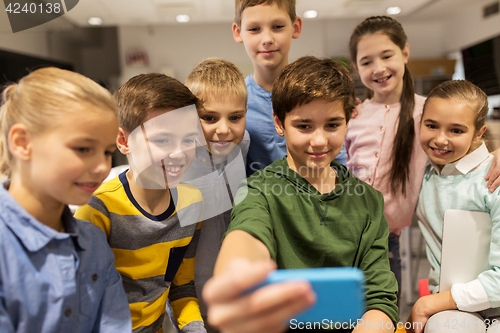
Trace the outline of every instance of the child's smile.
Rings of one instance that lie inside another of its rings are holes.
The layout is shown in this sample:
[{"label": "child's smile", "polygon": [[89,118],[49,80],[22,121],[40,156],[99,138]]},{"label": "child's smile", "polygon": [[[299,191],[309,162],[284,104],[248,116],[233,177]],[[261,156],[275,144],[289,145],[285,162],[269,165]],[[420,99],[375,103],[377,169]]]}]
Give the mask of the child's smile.
[{"label": "child's smile", "polygon": [[475,121],[476,113],[470,104],[456,98],[449,99],[445,99],[437,97],[432,97],[427,103],[422,117],[420,137],[421,144],[425,152],[429,156],[430,160],[442,168],[446,164],[457,161],[477,148],[477,144],[483,132],[482,130],[478,132],[475,128]]},{"label": "child's smile", "polygon": [[307,175],[318,174],[318,171],[310,172],[314,169],[321,171],[326,170],[342,148],[344,137],[347,127],[343,103],[339,100],[331,102],[321,99],[316,99],[309,103],[295,107],[293,110],[286,114],[284,127],[275,115],[275,122],[278,133],[285,136],[287,148],[287,161],[291,169],[300,174],[307,179]]},{"label": "child's smile", "polygon": [[271,5],[259,5],[248,7],[243,11],[242,16],[241,26],[233,25],[233,35],[236,41],[240,43],[244,43],[245,48],[253,63],[259,67],[274,68],[283,68],[288,62],[288,54],[292,39],[299,37],[301,29],[301,21],[292,22],[287,12],[275,3]]},{"label": "child's smile", "polygon": [[234,95],[223,96],[218,99],[212,97],[208,98],[204,101],[204,107],[200,114],[200,119],[205,138],[208,145],[208,149],[214,156],[227,156],[232,150],[232,149],[242,141],[245,132],[246,116],[246,108],[244,99],[234,94]]},{"label": "child's smile", "polygon": [[357,47],[357,52],[356,67],[363,84],[374,92],[373,100],[378,103],[393,104],[399,102],[400,97],[403,85],[403,76],[405,72],[405,64],[407,63],[409,55],[409,48],[408,44],[402,51],[387,35],[380,33],[366,35],[359,40]]}]

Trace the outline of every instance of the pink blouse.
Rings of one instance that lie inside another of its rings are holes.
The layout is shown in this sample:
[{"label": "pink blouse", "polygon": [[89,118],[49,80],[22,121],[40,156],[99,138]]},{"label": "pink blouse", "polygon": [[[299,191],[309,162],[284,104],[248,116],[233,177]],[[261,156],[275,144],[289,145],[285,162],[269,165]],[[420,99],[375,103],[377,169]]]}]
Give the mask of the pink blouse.
[{"label": "pink blouse", "polygon": [[419,137],[421,115],[425,98],[415,94],[415,105],[413,117],[415,124],[415,135],[413,151],[410,164],[410,175],[406,187],[406,197],[400,192],[393,194],[390,190],[389,173],[392,165],[391,154],[399,120],[400,103],[389,105],[382,104],[366,100],[357,107],[358,113],[357,117],[350,120],[345,140],[345,145],[348,156],[347,163],[348,168],[359,178],[383,193],[385,204],[384,211],[391,233],[399,234],[402,228],[410,225],[415,209],[428,157],[421,147]]}]

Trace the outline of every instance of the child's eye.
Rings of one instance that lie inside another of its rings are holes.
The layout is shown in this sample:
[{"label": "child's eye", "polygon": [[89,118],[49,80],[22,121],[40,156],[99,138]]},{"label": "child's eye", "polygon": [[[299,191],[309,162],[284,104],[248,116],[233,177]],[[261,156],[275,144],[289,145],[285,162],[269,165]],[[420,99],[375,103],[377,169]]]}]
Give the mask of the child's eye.
[{"label": "child's eye", "polygon": [[429,124],[425,125],[427,128],[432,129],[437,129],[437,126],[436,126],[432,124]]},{"label": "child's eye", "polygon": [[277,25],[273,26],[273,29],[280,30],[278,29],[283,29],[284,27],[284,25]]},{"label": "child's eye", "polygon": [[105,151],[105,155],[110,157],[113,156],[114,152],[114,150],[110,151]]},{"label": "child's eye", "polygon": [[216,120],[217,119],[213,116],[202,116],[201,119],[207,122],[215,122]]},{"label": "child's eye", "polygon": [[392,57],[392,55],[387,55],[382,58],[384,59],[388,59]]},{"label": "child's eye", "polygon": [[74,147],[76,148],[72,148],[79,153],[86,153],[90,151],[90,148],[86,147]]},{"label": "child's eye", "polygon": [[340,125],[336,123],[330,123],[332,124],[327,124],[327,127],[331,129],[335,129],[339,127]]},{"label": "child's eye", "polygon": [[168,143],[169,141],[166,139],[154,139],[149,141],[157,145],[164,145]]},{"label": "child's eye", "polygon": [[296,127],[301,130],[306,130],[310,128],[310,126],[308,125],[302,124],[304,125],[297,125]]},{"label": "child's eye", "polygon": [[237,121],[243,118],[240,116],[232,116],[228,119],[231,121]]},{"label": "child's eye", "polygon": [[366,62],[362,62],[361,65],[362,66],[367,66],[371,63],[368,61],[364,61]]},{"label": "child's eye", "polygon": [[452,133],[457,134],[461,134],[465,132],[459,129],[452,129],[452,131],[451,129]]},{"label": "child's eye", "polygon": [[260,29],[256,27],[254,28],[249,28],[248,31],[251,32],[258,32]]}]

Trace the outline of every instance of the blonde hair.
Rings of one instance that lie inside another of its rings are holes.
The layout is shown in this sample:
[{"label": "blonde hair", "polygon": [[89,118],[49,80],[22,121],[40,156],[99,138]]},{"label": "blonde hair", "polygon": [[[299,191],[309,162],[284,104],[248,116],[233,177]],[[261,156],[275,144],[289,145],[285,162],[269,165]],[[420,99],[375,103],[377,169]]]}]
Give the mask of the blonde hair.
[{"label": "blonde hair", "polygon": [[18,123],[25,125],[32,135],[38,135],[57,126],[57,119],[70,112],[81,112],[80,108],[74,110],[73,106],[84,104],[96,107],[96,109],[110,111],[116,114],[116,108],[111,95],[106,89],[90,79],[71,71],[49,67],[36,70],[24,77],[16,84],[11,84],[4,89],[2,95],[2,103],[0,109],[0,173],[10,177],[13,165],[13,157],[9,150],[8,143],[8,135],[11,127]]},{"label": "blonde hair", "polygon": [[198,97],[202,102],[207,100],[207,98],[220,99],[230,95],[235,95],[243,100],[247,104],[248,95],[245,82],[242,74],[238,68],[232,63],[223,59],[213,58],[209,58],[199,63],[191,72],[186,79],[186,85],[194,95]]},{"label": "blonde hair", "polygon": [[234,23],[236,23],[238,27],[241,27],[242,13],[246,8],[255,6],[260,5],[268,5],[270,6],[276,3],[277,7],[286,11],[290,17],[292,23],[297,19],[296,10],[296,0],[235,0],[235,16]]}]

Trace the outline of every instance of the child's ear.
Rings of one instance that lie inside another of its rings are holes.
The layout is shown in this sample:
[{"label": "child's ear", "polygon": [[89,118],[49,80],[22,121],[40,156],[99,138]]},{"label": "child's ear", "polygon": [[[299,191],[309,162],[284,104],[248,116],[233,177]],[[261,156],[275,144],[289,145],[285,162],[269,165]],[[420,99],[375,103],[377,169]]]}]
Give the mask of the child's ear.
[{"label": "child's ear", "polygon": [[294,22],[293,23],[293,31],[292,38],[296,39],[297,38],[300,36],[302,27],[302,22],[301,18],[297,16]]},{"label": "child's ear", "polygon": [[487,128],[487,125],[483,125],[479,131],[478,130],[475,136],[474,141],[475,142],[476,142],[480,140],[483,136]]},{"label": "child's ear", "polygon": [[241,37],[241,30],[239,26],[235,23],[234,22],[232,26],[233,36],[234,40],[239,43],[243,43],[243,41]]},{"label": "child's ear", "polygon": [[15,158],[25,162],[31,160],[32,146],[32,137],[25,125],[17,123],[13,125],[9,131],[8,136],[8,146],[11,153]]},{"label": "child's ear", "polygon": [[357,73],[359,74],[358,68],[355,62],[351,62],[351,65],[352,67],[356,72]]},{"label": "child's ear", "polygon": [[402,51],[404,60],[404,63],[407,64],[409,59],[410,53],[410,47],[408,43],[407,43],[403,49]]},{"label": "child's ear", "polygon": [[116,143],[118,148],[122,154],[127,155],[130,153],[128,142],[129,135],[128,134],[123,128],[119,127],[118,135],[117,136]]},{"label": "child's ear", "polygon": [[284,136],[284,127],[281,121],[276,114],[273,113],[274,122],[276,131],[277,131],[278,135],[283,136]]}]

